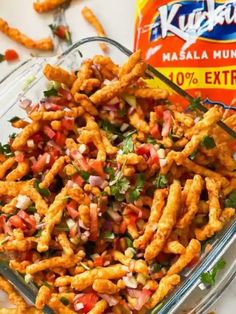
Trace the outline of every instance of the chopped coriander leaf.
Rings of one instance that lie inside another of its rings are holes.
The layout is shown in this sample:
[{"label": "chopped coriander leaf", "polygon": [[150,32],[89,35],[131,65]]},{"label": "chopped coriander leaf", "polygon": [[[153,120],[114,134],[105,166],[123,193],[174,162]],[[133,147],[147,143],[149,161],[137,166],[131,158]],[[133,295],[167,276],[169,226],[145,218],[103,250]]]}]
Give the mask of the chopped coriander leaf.
[{"label": "chopped coriander leaf", "polygon": [[34,185],[37,191],[43,196],[47,197],[51,194],[50,193],[49,189],[44,188],[40,188],[39,184],[41,183],[37,180],[36,180]]},{"label": "chopped coriander leaf", "polygon": [[9,135],[9,139],[15,139],[17,135],[15,132]]},{"label": "chopped coriander leaf", "polygon": [[101,120],[100,125],[100,126],[104,131],[112,133],[117,135],[122,136],[122,134],[119,129],[119,126],[116,125],[109,122],[110,121],[105,120]]},{"label": "chopped coriander leaf", "polygon": [[129,237],[125,237],[126,242],[126,246],[129,247],[133,248],[133,240]]},{"label": "chopped coriander leaf", "polygon": [[49,287],[47,288],[51,288],[53,286],[51,285],[46,281],[43,281],[42,283],[43,285]]},{"label": "chopped coriander leaf", "polygon": [[236,190],[235,191],[234,189],[225,201],[225,207],[229,207],[236,208]]},{"label": "chopped coriander leaf", "polygon": [[132,136],[128,136],[123,142],[123,146],[122,150],[124,154],[132,153],[134,149],[134,145],[133,141]]},{"label": "chopped coriander leaf", "polygon": [[129,192],[129,198],[131,202],[136,201],[139,197],[142,189],[143,189],[145,180],[144,178],[144,174],[142,173],[141,173],[137,175],[137,178],[135,188]]},{"label": "chopped coriander leaf", "polygon": [[121,116],[121,118],[126,116],[128,111],[127,110],[125,107],[123,108],[118,110],[118,114],[120,118]]},{"label": "chopped coriander leaf", "polygon": [[147,143],[150,144],[156,144],[156,140],[151,136],[149,135],[147,138]]},{"label": "chopped coriander leaf", "polygon": [[111,187],[111,195],[115,197],[117,201],[123,201],[125,198],[125,194],[128,190],[130,186],[130,183],[128,179],[123,177],[121,178],[119,178]]},{"label": "chopped coriander leaf", "polygon": [[69,300],[65,297],[64,296],[60,298],[61,303],[62,303],[66,306],[68,306],[70,304]]},{"label": "chopped coriander leaf", "polygon": [[41,229],[37,230],[37,231],[34,235],[34,237],[39,238],[41,235],[43,230]]},{"label": "chopped coriander leaf", "polygon": [[64,232],[69,232],[70,230],[66,222],[64,221],[63,221],[54,227],[56,228],[55,229],[57,232],[61,232],[66,231]]},{"label": "chopped coriander leaf", "polygon": [[188,107],[189,110],[194,111],[197,109],[198,109],[198,108],[201,103],[201,99],[202,98],[198,97],[196,98],[195,98],[191,101],[189,106]]},{"label": "chopped coriander leaf", "polygon": [[215,284],[217,275],[220,271],[221,270],[225,268],[226,262],[222,259],[220,259],[216,264],[210,271],[202,273],[200,278],[201,278],[202,283],[204,283],[206,285],[211,285]]},{"label": "chopped coriander leaf", "polygon": [[56,88],[54,87],[51,88],[51,89],[44,91],[44,95],[45,97],[56,96],[58,95],[58,92]]},{"label": "chopped coriander leaf", "polygon": [[21,119],[17,116],[15,116],[8,121],[11,123],[13,123],[18,121]]},{"label": "chopped coriander leaf", "polygon": [[0,142],[0,154],[2,154],[8,157],[13,156],[13,154],[11,150],[11,148],[9,144],[4,144],[3,146]]},{"label": "chopped coriander leaf", "polygon": [[79,171],[79,175],[83,178],[85,182],[88,182],[90,175],[91,174],[85,171],[81,170]]},{"label": "chopped coriander leaf", "polygon": [[106,172],[109,176],[109,179],[112,180],[116,179],[115,178],[115,170],[111,167],[106,167],[104,168],[105,174]]},{"label": "chopped coriander leaf", "polygon": [[114,233],[109,231],[105,231],[102,235],[102,238],[106,240],[114,240],[115,238],[115,234]]},{"label": "chopped coriander leaf", "polygon": [[27,210],[25,210],[29,213],[33,213],[37,212],[36,208],[34,207],[36,206],[29,206]]},{"label": "chopped coriander leaf", "polygon": [[161,271],[162,265],[159,263],[156,262],[154,263],[150,266],[150,269],[151,273],[156,273]]},{"label": "chopped coriander leaf", "polygon": [[166,187],[168,184],[168,180],[166,176],[161,174],[159,174],[154,182],[154,184],[157,188],[161,188],[161,189]]},{"label": "chopped coriander leaf", "polygon": [[189,155],[189,159],[193,161],[195,159],[198,152],[197,148],[194,152],[193,150],[193,153]]},{"label": "chopped coriander leaf", "polygon": [[209,136],[204,136],[201,141],[201,146],[206,148],[207,149],[211,149],[217,146],[216,145],[216,144],[213,138]]},{"label": "chopped coriander leaf", "polygon": [[5,60],[5,56],[2,54],[0,54],[0,63],[4,61]]}]

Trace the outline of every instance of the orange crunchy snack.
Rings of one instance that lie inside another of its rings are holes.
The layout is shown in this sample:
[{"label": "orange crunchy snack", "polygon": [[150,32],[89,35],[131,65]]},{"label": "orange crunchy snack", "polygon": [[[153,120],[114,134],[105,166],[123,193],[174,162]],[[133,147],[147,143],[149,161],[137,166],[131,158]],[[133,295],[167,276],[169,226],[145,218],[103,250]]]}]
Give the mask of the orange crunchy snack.
[{"label": "orange crunchy snack", "polygon": [[46,38],[38,40],[34,40],[21,33],[18,29],[10,27],[7,22],[1,18],[0,19],[0,31],[13,40],[30,49],[36,49],[46,51],[52,51],[54,47],[53,46],[53,42],[51,38]]},{"label": "orange crunchy snack", "polygon": [[41,2],[34,2],[33,5],[34,9],[39,13],[44,13],[53,10],[59,6],[65,3],[66,3],[67,0],[44,0]]},{"label": "orange crunchy snack", "polygon": [[[204,241],[223,229],[226,224],[235,217],[235,202],[236,184],[234,147],[231,140],[225,136],[220,136],[217,122],[223,119],[223,111],[214,106],[201,116],[195,111],[178,112],[167,91],[150,87],[150,81],[145,78],[146,65],[141,58],[141,54],[138,50],[121,66],[117,65],[108,57],[96,56],[83,62],[81,67],[67,70],[57,66],[47,64],[43,71],[52,88],[44,91],[44,98],[30,105],[26,111],[28,120],[15,117],[11,123],[19,133],[10,136],[7,144],[0,144],[0,252],[11,256],[10,267],[19,272],[27,280],[35,282],[39,289],[34,307],[28,307],[9,284],[0,278],[0,288],[7,292],[18,308],[8,313],[42,313],[43,306],[48,305],[57,313],[102,314],[110,313],[144,314],[162,302],[181,281],[182,270],[187,270],[199,259]],[[226,120],[236,128],[233,119]]]}]

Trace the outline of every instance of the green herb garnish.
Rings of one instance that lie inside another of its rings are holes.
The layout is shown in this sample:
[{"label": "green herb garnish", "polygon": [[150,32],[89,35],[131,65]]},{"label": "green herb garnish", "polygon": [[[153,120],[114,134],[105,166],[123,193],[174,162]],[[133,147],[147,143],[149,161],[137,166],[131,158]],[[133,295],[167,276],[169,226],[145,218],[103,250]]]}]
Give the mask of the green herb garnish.
[{"label": "green herb garnish", "polygon": [[37,211],[35,207],[36,206],[29,206],[27,210],[25,210],[29,213],[36,213]]},{"label": "green herb garnish", "polygon": [[15,116],[8,121],[11,123],[13,123],[18,121],[21,119],[17,116]]},{"label": "green herb garnish", "polygon": [[106,240],[114,240],[115,238],[115,234],[114,233],[109,231],[105,231],[102,235],[102,238]]},{"label": "green herb garnish", "polygon": [[124,140],[123,144],[123,148],[122,150],[124,154],[132,153],[134,150],[134,144],[133,142],[132,135],[130,135]]},{"label": "green herb garnish", "polygon": [[122,133],[120,131],[119,126],[115,125],[116,124],[113,124],[106,120],[101,120],[100,125],[103,130],[107,132],[121,136],[122,136]]},{"label": "green herb garnish", "polygon": [[54,87],[51,88],[51,89],[44,91],[44,95],[45,97],[56,96],[58,95],[58,92],[56,88]]},{"label": "green herb garnish", "polygon": [[70,304],[69,300],[65,297],[64,296],[60,298],[61,303],[62,303],[66,306],[68,306]]},{"label": "green herb garnish", "polygon": [[154,263],[150,266],[150,269],[151,273],[155,273],[160,272],[162,267],[164,267],[159,263],[156,262]]},{"label": "green herb garnish", "polygon": [[5,56],[2,54],[0,54],[0,63],[4,61],[5,60]]},{"label": "green herb garnish", "polygon": [[227,207],[236,208],[236,190],[233,190],[226,200],[225,201],[225,207]]},{"label": "green herb garnish", "polygon": [[154,144],[152,145],[156,144],[156,140],[151,136],[149,135],[147,138],[147,143],[150,144]]},{"label": "green herb garnish", "polygon": [[85,182],[88,182],[90,175],[91,174],[85,171],[81,170],[80,169],[79,174],[83,179]]},{"label": "green herb garnish", "polygon": [[189,106],[188,107],[189,110],[194,111],[201,105],[201,99],[202,98],[199,97],[195,98],[191,101]]},{"label": "green herb garnish", "polygon": [[162,174],[159,174],[154,182],[154,185],[158,188],[162,188],[160,189],[167,187],[168,183],[168,180],[166,176]]},{"label": "green herb garnish", "polygon": [[9,144],[4,144],[3,146],[0,142],[0,154],[3,154],[7,157],[13,156],[14,155],[12,151],[11,152],[11,148]]},{"label": "green herb garnish", "polygon": [[201,146],[206,148],[207,149],[212,149],[217,146],[216,145],[216,144],[213,138],[209,136],[204,136],[201,141]]},{"label": "green herb garnish", "polygon": [[137,178],[135,188],[129,192],[129,198],[131,202],[136,201],[139,197],[142,190],[144,186],[145,180],[144,175],[145,174],[141,173],[137,175]]},{"label": "green herb garnish", "polygon": [[189,159],[193,161],[195,159],[198,152],[197,148],[194,152],[193,150],[193,153],[189,155]]},{"label": "green herb garnish", "polygon": [[36,179],[34,186],[39,193],[43,196],[46,197],[50,196],[51,193],[50,193],[49,189],[44,188],[40,188],[39,184],[41,183],[37,180]]},{"label": "green herb garnish", "polygon": [[116,179],[115,178],[115,170],[111,167],[106,167],[104,168],[105,174],[106,172],[109,176],[109,179],[112,180]]},{"label": "green herb garnish", "polygon": [[113,195],[117,201],[123,201],[125,198],[125,194],[128,190],[130,186],[130,183],[128,179],[124,177],[122,177],[120,178],[114,182],[115,183],[111,185],[111,195]]},{"label": "green herb garnish", "polygon": [[204,283],[206,285],[214,285],[216,281],[216,277],[220,270],[224,269],[226,262],[222,259],[220,259],[216,264],[210,271],[202,273],[200,278],[203,284]]},{"label": "green herb garnish", "polygon": [[126,243],[126,245],[129,249],[129,247],[132,248],[133,248],[133,240],[129,237],[125,237]]}]

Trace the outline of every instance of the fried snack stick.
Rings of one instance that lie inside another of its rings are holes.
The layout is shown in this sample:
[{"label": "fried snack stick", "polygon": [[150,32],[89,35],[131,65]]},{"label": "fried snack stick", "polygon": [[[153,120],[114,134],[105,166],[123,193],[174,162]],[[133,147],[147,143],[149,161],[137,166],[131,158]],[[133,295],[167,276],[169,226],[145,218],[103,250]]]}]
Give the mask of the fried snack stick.
[{"label": "fried snack stick", "polygon": [[192,239],[186,249],[185,253],[182,254],[178,259],[169,269],[167,273],[167,275],[172,275],[180,273],[192,260],[200,254],[201,249],[201,245],[199,241],[195,239]]},{"label": "fried snack stick", "polygon": [[141,119],[137,112],[132,113],[134,114],[129,115],[129,120],[131,125],[139,131],[144,132],[142,133],[148,134],[150,130],[149,127],[148,123],[143,119]]},{"label": "fried snack stick", "polygon": [[92,78],[88,79],[84,80],[84,81],[80,89],[82,91],[86,93],[90,93],[95,89],[99,88],[101,84],[101,82],[96,78]]},{"label": "fried snack stick", "polygon": [[72,279],[74,277],[67,276],[63,276],[65,277],[57,277],[54,283],[55,287],[62,287],[71,285]]},{"label": "fried snack stick", "polygon": [[[96,31],[98,36],[105,37],[106,35],[105,31],[103,27],[98,19],[94,14],[90,8],[86,7],[84,7],[81,12],[83,16],[90,25],[95,28]],[[106,44],[105,43],[101,43],[99,44],[101,48],[104,52],[107,52],[108,48]]]},{"label": "fried snack stick", "polygon": [[208,130],[218,122],[222,117],[222,110],[217,106],[213,106],[215,107],[210,108],[204,115],[202,120],[201,120],[195,125],[190,129],[185,132],[185,137],[190,138],[195,134],[196,135],[203,131]]},{"label": "fried snack stick", "polygon": [[17,197],[14,197],[11,201],[3,206],[0,210],[3,214],[4,213],[8,214],[14,212],[16,208],[17,201]]},{"label": "fried snack stick", "polygon": [[92,288],[97,292],[103,294],[115,294],[117,293],[119,289],[118,288],[112,281],[104,279],[96,279],[93,284]]},{"label": "fried snack stick", "polygon": [[12,148],[15,150],[19,150],[26,145],[27,140],[33,135],[38,132],[41,128],[41,124],[38,122],[33,122],[25,127],[19,135],[17,135],[12,144]]},{"label": "fried snack stick", "polygon": [[223,167],[227,170],[229,171],[233,171],[236,170],[236,162],[233,157],[232,154],[232,152],[229,147],[227,143],[222,143],[224,144],[217,145],[217,158],[220,162]]},{"label": "fried snack stick", "polygon": [[57,296],[50,298],[49,306],[54,310],[55,310],[55,313],[60,314],[76,314],[79,313],[72,310],[67,306],[66,306],[59,300]]},{"label": "fried snack stick", "polygon": [[21,119],[14,122],[11,122],[11,123],[14,128],[18,128],[22,129],[26,127],[28,124],[29,126],[29,122],[28,122],[24,120]]},{"label": "fried snack stick", "polygon": [[207,177],[205,180],[206,182],[206,187],[208,192],[209,202],[209,222],[202,228],[196,228],[195,231],[196,238],[200,241],[206,240],[208,238],[212,236],[223,228],[223,224],[220,220],[221,213],[221,209],[219,200],[220,194],[220,186],[219,182],[218,182],[212,178]]},{"label": "fried snack stick", "polygon": [[179,220],[176,225],[177,228],[183,229],[189,225],[190,225],[194,217],[198,211],[198,207],[202,189],[203,187],[203,181],[200,175],[195,175],[192,181],[192,183],[188,194],[187,195],[186,201],[187,211]]},{"label": "fried snack stick", "polygon": [[177,217],[180,207],[180,203],[179,201],[181,197],[181,186],[178,180],[174,180],[170,187],[166,206],[163,211],[163,213],[159,221],[157,226],[157,230],[153,240],[146,248],[144,256],[145,260],[149,261],[155,258],[160,252],[164,245],[166,240],[169,236],[176,222]]},{"label": "fried snack stick", "polygon": [[26,175],[27,175],[30,170],[29,160],[25,160],[23,161],[18,163],[17,167],[6,176],[6,181],[15,181],[19,180],[25,176]]},{"label": "fried snack stick", "polygon": [[48,188],[51,184],[53,181],[55,177],[63,168],[65,164],[68,159],[67,157],[61,156],[56,160],[52,166],[52,167],[45,176],[43,180],[39,185],[40,188]]},{"label": "fried snack stick", "polygon": [[235,215],[235,209],[233,208],[225,208],[222,212],[221,217],[220,215],[220,220],[223,224],[224,225],[229,222],[231,218]]},{"label": "fried snack stick", "polygon": [[120,95],[123,91],[124,92],[127,87],[140,77],[142,76],[146,68],[146,66],[144,63],[140,62],[141,63],[137,63],[130,73],[126,74],[122,77],[120,81],[116,81],[112,82],[108,85],[100,89],[91,96],[90,95],[90,100],[95,104],[99,104],[107,102],[116,96]]},{"label": "fried snack stick", "polygon": [[152,203],[150,215],[147,223],[145,227],[143,235],[136,239],[133,244],[135,248],[140,248],[144,249],[151,239],[156,230],[157,224],[162,214],[163,209],[165,205],[165,201],[167,196],[167,190],[165,189],[157,189],[154,194],[153,203]]},{"label": "fried snack stick", "polygon": [[168,93],[166,90],[160,89],[159,89],[140,88],[136,89],[128,89],[127,92],[132,95],[133,95],[138,98],[150,99],[155,100],[165,99],[168,97]]},{"label": "fried snack stick", "polygon": [[46,38],[39,40],[34,40],[25,35],[18,30],[18,29],[10,27],[6,21],[1,18],[0,19],[0,31],[13,40],[30,49],[35,49],[47,51],[52,51],[53,49],[53,43],[51,38]]},{"label": "fried snack stick", "polygon": [[108,155],[112,155],[117,153],[118,152],[118,148],[112,145],[107,136],[106,132],[102,130],[100,132],[102,139],[102,141],[105,147],[106,152]]},{"label": "fried snack stick", "polygon": [[12,168],[16,162],[15,159],[15,157],[11,157],[7,159],[1,164],[0,165],[0,179],[3,179],[5,176],[6,172]]},{"label": "fried snack stick", "polygon": [[59,267],[65,268],[69,268],[74,266],[79,262],[82,260],[85,255],[84,251],[80,250],[76,255],[66,255],[58,256],[47,259],[42,260],[36,263],[30,265],[26,267],[26,273],[33,275],[34,274],[38,272],[43,271],[47,269],[51,269]]},{"label": "fried snack stick", "polygon": [[168,154],[166,158],[166,165],[162,167],[161,168],[161,174],[167,174],[171,168],[175,160],[175,157],[176,155],[178,153],[172,150],[168,153]]},{"label": "fried snack stick", "polygon": [[46,214],[48,210],[48,206],[44,199],[43,199],[41,195],[34,187],[30,186],[25,186],[21,191],[22,194],[27,196],[34,202],[35,206],[35,207],[37,211],[40,215],[46,215]]},{"label": "fried snack stick", "polygon": [[68,0],[43,0],[43,2],[34,2],[33,4],[34,10],[38,12],[39,13],[44,13],[53,10],[59,6],[65,3]]},{"label": "fried snack stick", "polygon": [[25,181],[15,182],[10,182],[0,181],[0,195],[4,195],[12,197],[16,197],[19,193],[20,194],[23,189],[29,186],[30,188],[31,186],[32,185],[28,183],[30,182]]},{"label": "fried snack stick", "polygon": [[185,248],[180,242],[176,241],[168,241],[164,247],[163,250],[164,253],[169,254],[184,254],[185,252]]},{"label": "fried snack stick", "polygon": [[127,165],[131,165],[146,164],[144,157],[135,153],[129,153],[127,154],[117,155],[117,162],[123,165],[123,164]]},{"label": "fried snack stick", "polygon": [[225,187],[229,185],[229,181],[224,177],[218,173],[214,171],[210,170],[195,163],[187,158],[187,159],[184,160],[182,164],[185,168],[191,172],[198,174],[205,177],[209,177],[214,179],[220,183],[223,187]]},{"label": "fried snack stick", "polygon": [[[19,309],[15,308],[0,308],[0,314],[19,314]],[[43,314],[43,312],[32,307],[28,307],[27,310],[27,314]],[[24,314],[23,312],[20,313]]]},{"label": "fried snack stick", "polygon": [[93,308],[93,309],[88,312],[88,314],[100,314],[104,313],[104,312],[108,306],[107,302],[105,300],[101,300],[97,302]]},{"label": "fried snack stick", "polygon": [[44,75],[45,75],[48,80],[52,80],[58,82],[58,83],[62,83],[69,87],[72,87],[73,84],[76,79],[76,78],[75,74],[73,74],[61,68],[56,66],[56,67],[49,65],[51,64],[46,64],[43,70]]},{"label": "fried snack stick", "polygon": [[[62,248],[65,255],[66,256],[72,256],[74,253],[71,247],[70,241],[69,241],[65,232],[63,232],[58,235],[58,241],[60,244]],[[83,256],[82,252],[81,253]]]},{"label": "fried snack stick", "polygon": [[86,228],[90,228],[90,210],[89,206],[81,204],[78,209],[79,213],[79,216],[82,222]]},{"label": "fried snack stick", "polygon": [[35,307],[40,310],[42,310],[46,304],[47,304],[51,297],[52,292],[51,292],[50,288],[44,285],[40,287],[38,292],[37,295],[35,303]]},{"label": "fried snack stick", "polygon": [[180,276],[176,274],[172,275],[168,275],[162,278],[156,291],[151,297],[148,303],[147,302],[147,307],[150,309],[154,307],[163,300],[166,295],[177,285],[180,283]]},{"label": "fried snack stick", "polygon": [[99,55],[95,55],[93,58],[93,63],[96,65],[104,80],[105,79],[111,80],[118,76],[119,68],[119,66],[113,63],[112,59],[110,57],[106,56]]},{"label": "fried snack stick", "polygon": [[118,74],[119,79],[120,79],[125,75],[131,72],[132,70],[141,59],[141,50],[137,50],[137,51],[133,53],[121,67]]},{"label": "fried snack stick", "polygon": [[66,193],[67,195],[67,188],[63,188],[61,192],[57,195],[54,201],[50,206],[43,221],[47,224],[43,230],[38,242],[37,248],[38,252],[43,252],[47,251],[49,247],[49,243],[51,239],[51,234],[53,230],[55,225],[59,223],[61,220],[64,208],[67,202]]},{"label": "fried snack stick", "polygon": [[230,194],[235,188],[236,190],[236,178],[232,178],[230,181],[229,187],[228,185],[225,189],[224,187],[223,193],[225,197],[226,196]]},{"label": "fried snack stick", "polygon": [[92,67],[91,69],[93,63],[91,59],[88,59],[83,62],[80,69],[77,74],[77,77],[72,86],[71,91],[72,95],[75,95],[75,93],[79,92],[85,80],[91,78],[93,74],[93,72]]},{"label": "fried snack stick", "polygon": [[105,267],[95,268],[84,272],[84,273],[76,275],[76,276],[72,278],[72,282],[71,284],[72,288],[77,289],[75,290],[81,291],[87,288],[88,287],[92,286],[93,282],[97,279],[109,279],[107,280],[119,279],[127,274],[129,270],[126,266],[120,264],[116,264],[111,266]]},{"label": "fried snack stick", "polygon": [[74,98],[75,102],[80,104],[83,109],[87,112],[93,116],[97,116],[98,114],[98,112],[96,108],[92,103],[86,94],[75,93]]},{"label": "fried snack stick", "polygon": [[174,158],[177,165],[181,165],[185,159],[193,153],[198,147],[201,142],[203,136],[201,135],[203,134],[199,134],[197,135],[193,135],[190,141],[189,141],[181,152],[176,152],[175,157],[176,158]]},{"label": "fried snack stick", "polygon": [[48,112],[42,111],[34,112],[28,116],[34,121],[44,120],[47,121],[51,121],[63,119],[63,118],[68,117],[76,118],[80,116],[84,113],[84,109],[81,107],[75,107],[68,111],[59,110],[57,111],[46,111]]},{"label": "fried snack stick", "polygon": [[24,299],[19,295],[11,284],[1,276],[0,277],[0,289],[7,293],[10,301],[11,302],[17,306],[18,313],[26,313],[27,311],[27,307],[28,307]]},{"label": "fried snack stick", "polygon": [[173,114],[176,121],[180,123],[189,128],[193,126],[194,126],[194,121],[193,117],[192,117],[189,115],[185,113],[182,113],[177,111],[173,111]]}]

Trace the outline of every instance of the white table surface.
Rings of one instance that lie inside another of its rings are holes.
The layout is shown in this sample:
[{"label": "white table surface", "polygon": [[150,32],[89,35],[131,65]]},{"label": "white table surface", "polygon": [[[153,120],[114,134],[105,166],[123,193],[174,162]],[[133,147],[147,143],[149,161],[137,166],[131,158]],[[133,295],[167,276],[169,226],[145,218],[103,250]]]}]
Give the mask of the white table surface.
[{"label": "white table surface", "polygon": [[[72,31],[72,37],[74,42],[82,38],[95,35],[94,31],[84,20],[81,15],[81,10],[84,5],[90,6],[101,20],[106,30],[109,37],[117,40],[131,50],[133,46],[134,30],[135,0],[74,0],[66,13],[66,19]],[[53,14],[47,14],[39,15],[35,13],[32,7],[33,1],[25,0],[0,0],[0,16],[8,21],[10,25],[18,27],[26,34],[35,39],[39,39],[51,35],[48,25],[53,22]],[[0,80],[18,64],[30,56],[31,51],[17,44],[9,39],[4,35],[0,33],[0,53],[2,53],[7,49],[11,48],[17,50],[20,56],[20,61],[9,64],[5,62],[0,64]],[[236,313],[236,280],[234,280],[211,310],[216,312],[216,314],[232,314]],[[236,251],[236,244],[233,251]],[[0,299],[0,308],[1,306],[1,297]]]}]

